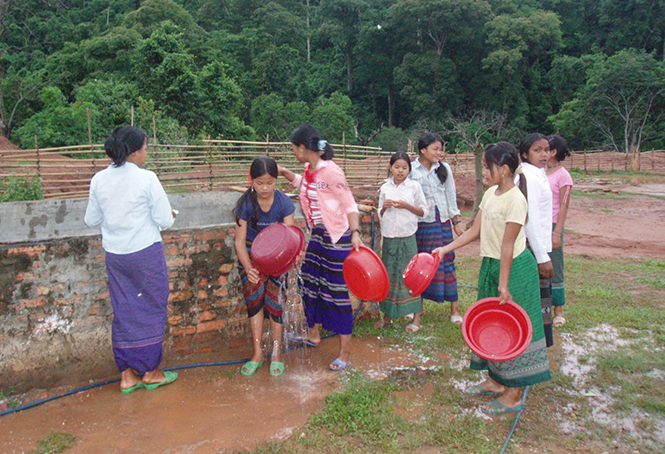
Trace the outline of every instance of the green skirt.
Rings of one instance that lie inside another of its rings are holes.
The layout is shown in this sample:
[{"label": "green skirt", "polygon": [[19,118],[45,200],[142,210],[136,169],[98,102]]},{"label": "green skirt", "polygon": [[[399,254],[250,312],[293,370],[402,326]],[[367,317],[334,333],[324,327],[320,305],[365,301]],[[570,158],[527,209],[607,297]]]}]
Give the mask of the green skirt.
[{"label": "green skirt", "polygon": [[[540,296],[540,284],[537,265],[533,255],[526,250],[513,260],[509,280],[509,289],[514,301],[526,311],[530,319],[533,329],[533,335],[531,343],[524,353],[513,360],[502,362],[496,362],[483,359],[472,353],[471,360],[471,370],[488,370],[490,378],[507,387],[517,388],[544,382],[551,378],[542,318]],[[478,299],[500,296],[498,290],[498,285],[500,269],[500,260],[484,257],[481,266],[478,285]]]},{"label": "green skirt", "polygon": [[415,234],[409,237],[399,238],[383,238],[382,259],[388,273],[390,285],[388,294],[385,300],[380,303],[380,309],[385,315],[391,318],[397,318],[412,313],[422,312],[422,301],[420,296],[411,295],[403,280],[403,272],[409,262],[418,252]]}]

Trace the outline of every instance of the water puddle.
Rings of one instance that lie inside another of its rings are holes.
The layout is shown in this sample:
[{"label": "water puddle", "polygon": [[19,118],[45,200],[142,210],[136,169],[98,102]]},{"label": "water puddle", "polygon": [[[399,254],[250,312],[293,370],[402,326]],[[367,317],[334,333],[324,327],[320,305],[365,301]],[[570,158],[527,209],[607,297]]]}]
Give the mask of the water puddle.
[{"label": "water puddle", "polygon": [[[614,430],[618,430],[627,434],[629,438],[645,443],[655,442],[660,444],[665,443],[665,420],[652,420],[652,416],[633,408],[628,414],[619,412],[614,407],[616,400],[614,396],[622,390],[617,387],[610,387],[604,390],[593,383],[598,356],[604,353],[617,351],[636,344],[644,348],[654,348],[653,337],[624,339],[618,329],[608,324],[602,324],[580,335],[561,333],[562,352],[561,370],[563,374],[572,377],[572,391],[588,398],[587,403],[591,408],[590,420]],[[570,434],[585,431],[583,421],[576,422],[564,419],[559,415],[559,426],[563,433]],[[575,414],[578,410],[577,405],[570,402],[563,410],[563,414]],[[662,370],[654,370],[645,375],[661,380],[665,375]],[[640,424],[647,420],[646,426],[653,426],[646,430]]]}]

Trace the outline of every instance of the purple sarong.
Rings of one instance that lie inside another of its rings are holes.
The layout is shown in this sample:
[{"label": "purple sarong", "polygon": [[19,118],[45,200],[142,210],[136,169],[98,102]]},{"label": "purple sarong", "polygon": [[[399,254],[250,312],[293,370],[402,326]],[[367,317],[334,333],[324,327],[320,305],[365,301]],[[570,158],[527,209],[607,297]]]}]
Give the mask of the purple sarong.
[{"label": "purple sarong", "polygon": [[303,284],[302,297],[305,315],[310,328],[317,324],[322,324],[323,329],[342,335],[351,335],[353,328],[353,310],[343,272],[343,264],[353,247],[351,243],[351,237],[348,231],[341,237],[337,244],[333,244],[329,234],[323,227],[313,227],[305,258],[301,268]]},{"label": "purple sarong", "polygon": [[114,254],[106,251],[106,263],[110,296],[114,314],[112,326],[112,343],[116,364],[121,372],[131,367],[140,374],[157,369],[162,359],[162,345],[166,322],[169,285],[163,249],[160,241],[138,252],[127,254]]}]

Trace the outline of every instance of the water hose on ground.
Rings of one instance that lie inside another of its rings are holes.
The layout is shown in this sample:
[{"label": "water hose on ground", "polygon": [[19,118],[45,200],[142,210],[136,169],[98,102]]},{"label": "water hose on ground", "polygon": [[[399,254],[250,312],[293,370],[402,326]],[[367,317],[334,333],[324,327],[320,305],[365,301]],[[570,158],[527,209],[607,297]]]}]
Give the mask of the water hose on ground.
[{"label": "water hose on ground", "polygon": [[[0,413],[0,417],[24,410],[61,398],[110,384],[120,382],[119,378],[109,380],[78,388],[64,393],[52,396],[11,409],[5,411]],[[198,368],[200,367],[221,366],[245,363],[252,358],[241,359],[215,362],[205,362],[193,364],[177,366],[161,369],[165,371],[171,371]],[[283,353],[305,346],[305,344],[301,342],[282,350]],[[364,302],[361,301],[353,317],[355,319],[359,313],[362,307]],[[322,340],[336,335],[335,332],[322,337]],[[266,354],[266,357],[271,356]]]}]

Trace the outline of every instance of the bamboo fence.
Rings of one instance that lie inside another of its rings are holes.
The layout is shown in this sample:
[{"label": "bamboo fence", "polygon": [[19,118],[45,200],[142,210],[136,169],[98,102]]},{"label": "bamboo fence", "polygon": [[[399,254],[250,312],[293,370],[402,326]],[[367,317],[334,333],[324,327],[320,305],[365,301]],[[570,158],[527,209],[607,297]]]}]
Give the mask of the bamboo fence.
[{"label": "bamboo fence", "polygon": [[[169,193],[236,190],[248,187],[248,172],[252,159],[262,155],[272,156],[281,166],[300,172],[303,166],[295,159],[289,142],[262,142],[207,140],[197,145],[149,144],[148,157],[144,167],[155,172],[165,188]],[[9,175],[28,177],[37,177],[41,180],[45,198],[85,198],[88,194],[90,180],[96,172],[107,167],[110,163],[100,143],[74,146],[25,150],[10,150],[0,151],[0,178]],[[332,144],[335,151],[335,161],[345,172],[350,187],[365,194],[378,193],[378,189],[387,176],[391,152],[375,148],[343,144]],[[574,152],[564,163],[565,167],[585,171],[625,171],[630,169],[631,156],[621,153],[591,150]],[[654,150],[641,153],[639,167],[642,172],[665,173],[665,151]],[[472,153],[446,154],[446,159],[455,174],[474,176],[474,158]]]}]

